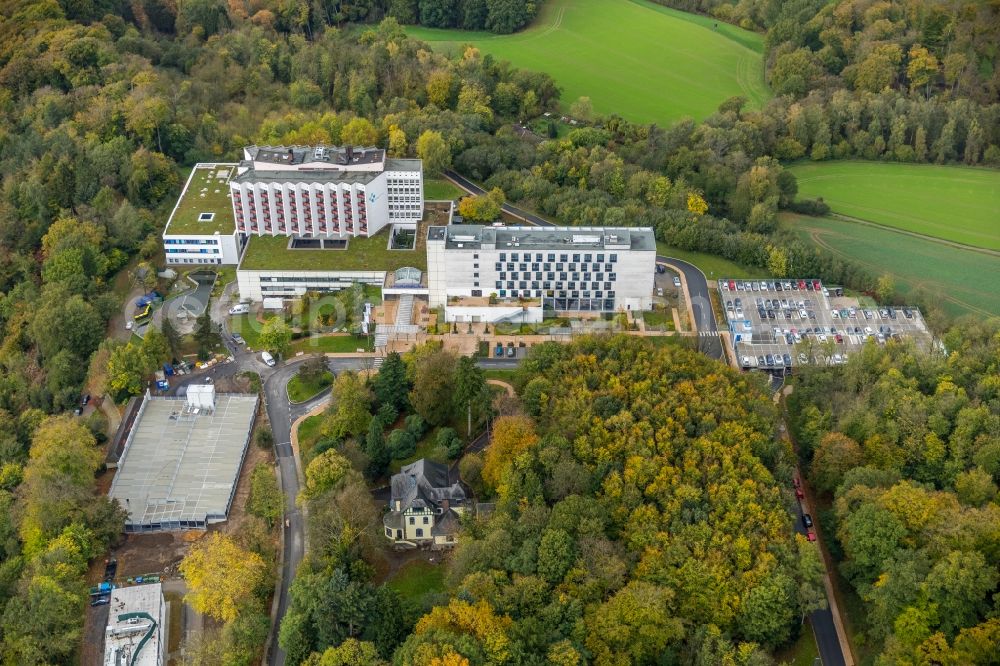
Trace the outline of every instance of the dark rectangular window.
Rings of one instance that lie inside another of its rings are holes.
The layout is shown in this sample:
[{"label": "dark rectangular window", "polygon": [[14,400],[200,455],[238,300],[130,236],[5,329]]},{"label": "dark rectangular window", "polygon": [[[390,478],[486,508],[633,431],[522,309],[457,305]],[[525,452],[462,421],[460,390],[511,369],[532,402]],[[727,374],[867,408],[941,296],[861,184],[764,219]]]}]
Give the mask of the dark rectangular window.
[{"label": "dark rectangular window", "polygon": [[618,255],[616,254],[610,254],[610,258],[609,258],[611,263],[616,263],[618,260]]},{"label": "dark rectangular window", "polygon": [[[472,297],[482,297],[482,290],[480,289],[472,289],[471,292]],[[425,525],[426,523],[426,518],[425,520]]]},{"label": "dark rectangular window", "polygon": [[584,257],[584,261],[590,263],[592,260],[592,255],[590,254],[585,254]]},{"label": "dark rectangular window", "polygon": [[507,259],[506,254],[507,253],[500,253],[499,258],[500,261],[502,262],[506,262]]},{"label": "dark rectangular window", "polygon": [[547,259],[550,262],[554,262],[555,260],[555,256],[557,256],[553,253],[549,253]]},{"label": "dark rectangular window", "polygon": [[498,261],[495,265],[495,270],[500,271],[502,270],[503,264],[499,262]]},{"label": "dark rectangular window", "polygon": [[580,260],[580,256],[582,256],[578,253],[575,253],[574,252],[572,261],[577,262],[581,261]]},{"label": "dark rectangular window", "polygon": [[605,260],[605,255],[603,254],[597,254],[596,257],[596,261],[599,263],[603,263]]},{"label": "dark rectangular window", "polygon": [[519,261],[519,253],[512,253],[511,256],[511,261],[515,262]]},{"label": "dark rectangular window", "polygon": [[502,287],[502,282],[498,280],[498,281],[495,282],[495,286],[497,289],[501,289]]}]

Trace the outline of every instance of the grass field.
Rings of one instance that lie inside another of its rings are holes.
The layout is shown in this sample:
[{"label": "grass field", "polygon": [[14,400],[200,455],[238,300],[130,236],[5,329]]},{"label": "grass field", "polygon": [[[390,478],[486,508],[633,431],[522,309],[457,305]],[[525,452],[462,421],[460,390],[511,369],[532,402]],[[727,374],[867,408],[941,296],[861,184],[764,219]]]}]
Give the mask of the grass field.
[{"label": "grass field", "polygon": [[747,267],[718,256],[705,253],[689,251],[674,248],[661,241],[657,241],[657,251],[658,255],[675,258],[692,264],[699,268],[709,280],[717,279],[723,277],[738,279],[769,278],[770,276],[766,270],[754,267]]},{"label": "grass field", "polygon": [[289,401],[294,403],[303,402],[310,399],[324,389],[332,384],[333,380],[333,373],[327,372],[317,381],[302,381],[301,374],[297,374],[287,383],[287,392]]},{"label": "grass field", "polygon": [[811,198],[822,197],[836,213],[916,233],[971,246],[1000,250],[1000,170],[951,166],[845,161],[837,162],[795,164],[787,168],[798,177],[799,197]]},{"label": "grass field", "polygon": [[442,178],[425,178],[423,182],[424,196],[425,200],[452,200],[464,195],[464,191],[449,181]]},{"label": "grass field", "polygon": [[434,564],[421,560],[416,560],[406,564],[398,570],[392,578],[386,582],[387,586],[397,591],[402,598],[418,604],[426,595],[445,591],[444,577],[445,567],[439,564]]},{"label": "grass field", "polygon": [[970,313],[1000,315],[1000,258],[972,250],[958,248],[935,241],[906,235],[887,229],[835,219],[782,214],[782,223],[809,240],[841,257],[858,262],[876,275],[888,272],[895,276],[898,290],[905,295],[919,289],[929,291],[949,314],[956,316]]},{"label": "grass field", "polygon": [[762,36],[711,19],[674,10],[642,0],[547,0],[533,24],[515,35],[499,36],[488,33],[409,27],[407,33],[443,51],[453,52],[466,43],[521,68],[549,73],[561,88],[564,109],[581,96],[589,96],[597,114],[618,114],[631,121],[668,124],[686,115],[700,120],[714,112],[722,101],[739,94],[748,98],[752,106],[759,106],[770,96],[763,79]]}]

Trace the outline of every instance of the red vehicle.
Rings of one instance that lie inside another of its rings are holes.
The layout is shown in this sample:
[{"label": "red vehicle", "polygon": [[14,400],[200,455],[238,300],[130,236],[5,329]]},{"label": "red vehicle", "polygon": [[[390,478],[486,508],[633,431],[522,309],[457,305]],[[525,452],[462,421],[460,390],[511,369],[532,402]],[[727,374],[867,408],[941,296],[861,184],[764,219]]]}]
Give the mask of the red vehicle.
[{"label": "red vehicle", "polygon": [[800,500],[804,499],[804,493],[801,487],[796,487],[795,490],[795,494],[797,499]]},{"label": "red vehicle", "polygon": [[798,282],[799,290],[806,290],[806,284],[805,280],[799,280]]},{"label": "red vehicle", "polygon": [[814,290],[819,291],[821,291],[821,281],[819,280],[814,280],[813,283]]},{"label": "red vehicle", "polygon": [[801,487],[801,483],[799,477],[795,476],[797,477],[793,477],[793,485],[796,489]]},{"label": "red vehicle", "polygon": [[729,283],[729,288],[732,292],[736,290],[736,284],[734,280],[730,280]]},{"label": "red vehicle", "polygon": [[807,533],[807,538],[809,542],[814,542],[816,541],[816,537],[815,533],[811,530],[810,529]]}]

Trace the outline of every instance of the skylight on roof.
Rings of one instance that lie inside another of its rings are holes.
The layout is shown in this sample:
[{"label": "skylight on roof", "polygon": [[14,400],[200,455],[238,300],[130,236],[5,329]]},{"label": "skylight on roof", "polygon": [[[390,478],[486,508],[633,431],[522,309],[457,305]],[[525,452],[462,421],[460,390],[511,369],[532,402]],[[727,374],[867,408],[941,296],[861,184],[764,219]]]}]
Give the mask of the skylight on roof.
[{"label": "skylight on roof", "polygon": [[198,219],[199,222],[210,222],[214,219],[215,213],[209,212],[204,212],[199,214]]}]

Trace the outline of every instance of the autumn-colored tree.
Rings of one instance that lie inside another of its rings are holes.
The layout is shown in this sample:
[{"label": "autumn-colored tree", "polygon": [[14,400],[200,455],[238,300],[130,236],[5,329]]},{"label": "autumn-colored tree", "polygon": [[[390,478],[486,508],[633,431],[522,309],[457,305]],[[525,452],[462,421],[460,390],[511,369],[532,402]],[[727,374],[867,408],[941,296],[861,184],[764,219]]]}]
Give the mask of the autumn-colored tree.
[{"label": "autumn-colored tree", "polygon": [[189,553],[180,563],[179,569],[186,582],[188,589],[185,599],[196,611],[224,622],[230,622],[236,618],[241,604],[252,598],[256,590],[264,583],[267,573],[267,567],[260,555],[240,548],[232,538],[217,531],[207,535],[193,545]]},{"label": "autumn-colored tree", "polygon": [[497,419],[494,424],[490,445],[486,450],[484,465],[482,471],[482,478],[492,488],[499,489],[504,468],[508,464],[517,456],[531,448],[538,442],[538,438],[533,421],[529,417],[523,416],[505,416]]},{"label": "autumn-colored tree", "polygon": [[417,156],[422,160],[425,172],[429,174],[437,174],[451,166],[451,152],[441,133],[433,130],[425,130],[418,139],[416,145]]},{"label": "autumn-colored tree", "polygon": [[313,498],[337,486],[348,477],[351,470],[350,461],[334,449],[328,449],[313,459],[306,468],[306,485],[302,492],[305,499]]},{"label": "autumn-colored tree", "polygon": [[703,196],[698,192],[692,191],[687,194],[687,210],[692,213],[697,217],[700,217],[707,213],[709,207]]},{"label": "autumn-colored tree", "polygon": [[458,212],[466,219],[476,222],[490,222],[499,217],[505,198],[503,192],[498,188],[494,188],[485,195],[472,195],[464,197],[459,203]]},{"label": "autumn-colored tree", "polygon": [[818,489],[827,492],[835,490],[849,470],[861,465],[863,461],[863,456],[861,448],[855,441],[839,432],[830,432],[823,436],[816,448],[812,464],[812,477]]}]

